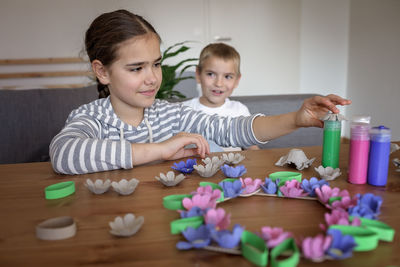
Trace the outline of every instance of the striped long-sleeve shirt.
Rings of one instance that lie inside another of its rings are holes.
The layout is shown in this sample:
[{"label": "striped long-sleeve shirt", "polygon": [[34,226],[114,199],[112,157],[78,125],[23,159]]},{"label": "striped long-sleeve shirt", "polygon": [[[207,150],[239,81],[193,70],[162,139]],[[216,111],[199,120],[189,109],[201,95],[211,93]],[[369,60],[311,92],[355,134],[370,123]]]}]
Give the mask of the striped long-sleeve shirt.
[{"label": "striped long-sleeve shirt", "polygon": [[127,124],[120,120],[114,112],[109,98],[103,98],[82,106],[71,112],[63,129],[53,139],[50,145],[50,154],[52,166],[56,172],[67,174],[79,174],[118,169],[128,169],[133,167],[131,143],[137,143],[162,142],[181,132],[199,133],[207,139],[212,140],[220,146],[232,146],[245,147],[262,144],[256,138],[252,129],[252,124],[255,117],[261,114],[238,118],[211,116],[192,109],[179,103],[171,103],[160,100],[155,100],[152,106],[144,109],[144,119],[137,127]]}]

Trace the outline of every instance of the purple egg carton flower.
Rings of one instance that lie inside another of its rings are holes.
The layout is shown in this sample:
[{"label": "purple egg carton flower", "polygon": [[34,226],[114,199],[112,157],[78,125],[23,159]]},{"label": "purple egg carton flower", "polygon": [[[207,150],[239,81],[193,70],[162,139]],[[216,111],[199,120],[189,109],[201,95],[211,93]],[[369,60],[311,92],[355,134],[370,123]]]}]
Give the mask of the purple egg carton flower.
[{"label": "purple egg carton flower", "polygon": [[238,224],[237,224],[233,227],[233,231],[226,230],[222,230],[218,231],[214,229],[215,230],[211,230],[211,236],[214,241],[221,247],[230,249],[234,248],[238,246],[241,240],[241,236],[244,230],[244,228]]},{"label": "purple egg carton flower", "polygon": [[300,187],[300,183],[296,180],[294,179],[292,180],[286,181],[284,186],[282,186],[279,188],[283,195],[290,198],[301,197],[307,196],[307,193],[303,191],[304,190]]},{"label": "purple egg carton flower", "polygon": [[206,224],[210,224],[214,225],[214,227],[220,230],[224,230],[227,229],[230,223],[230,214],[226,214],[225,210],[221,208],[216,208],[218,209],[210,209],[205,213],[204,218]]},{"label": "purple egg carton flower", "polygon": [[322,234],[320,234],[315,237],[308,237],[304,239],[301,243],[302,252],[304,257],[313,261],[318,262],[323,261],[325,257],[324,258],[326,250],[327,251],[331,244],[332,240],[332,236],[325,236]]},{"label": "purple egg carton flower", "polygon": [[242,182],[242,186],[244,189],[243,194],[250,194],[258,190],[260,187],[262,183],[261,179],[256,178],[256,179],[253,180],[252,178],[248,177],[244,179],[240,178],[241,184]]},{"label": "purple egg carton flower", "polygon": [[244,188],[242,188],[242,184],[240,180],[237,180],[233,182],[227,181],[223,181],[218,184],[223,188],[224,196],[226,198],[234,198],[239,196],[244,190]]},{"label": "purple egg carton flower", "polygon": [[313,197],[317,196],[316,195],[315,190],[316,188],[320,188],[324,185],[329,185],[329,183],[325,180],[323,179],[319,180],[315,177],[313,177],[308,180],[307,179],[303,179],[301,183],[301,187],[304,191],[308,193],[308,196]]},{"label": "purple egg carton flower", "polygon": [[330,213],[325,213],[325,218],[326,226],[322,224],[320,224],[321,229],[325,231],[331,225],[346,225],[358,226],[362,225],[360,219],[356,217],[350,223],[348,211],[347,213],[346,211],[339,209],[335,209]]},{"label": "purple egg carton flower", "polygon": [[288,238],[292,236],[290,232],[286,232],[282,229],[284,228],[276,227],[272,227],[266,226],[261,228],[261,236],[265,241],[268,248],[274,248]]},{"label": "purple egg carton flower", "polygon": [[189,159],[185,162],[186,161],[181,161],[178,163],[174,163],[174,166],[170,167],[173,169],[185,174],[189,174],[193,172],[194,168],[192,167],[195,165],[197,165],[196,159]]},{"label": "purple egg carton flower", "polygon": [[202,186],[198,187],[196,191],[191,194],[196,195],[200,195],[204,196],[205,195],[209,195],[211,198],[211,200],[218,200],[221,196],[221,191],[218,189],[214,189],[214,191],[210,185],[206,185],[208,186]]},{"label": "purple egg carton flower", "polygon": [[186,218],[199,216],[203,216],[206,210],[202,210],[202,209],[196,206],[193,206],[190,210],[186,211],[180,211],[180,214],[181,218]]},{"label": "purple egg carton flower", "polygon": [[244,165],[239,165],[235,167],[230,166],[226,164],[220,167],[220,168],[226,177],[235,178],[237,178],[241,176],[245,173],[247,172],[247,171]]},{"label": "purple egg carton flower", "polygon": [[279,179],[275,180],[275,182],[270,179],[271,178],[266,177],[265,179],[265,183],[260,185],[263,191],[267,194],[276,194],[278,190]]},{"label": "purple egg carton flower", "polygon": [[186,250],[194,248],[198,249],[207,246],[211,243],[211,233],[209,227],[205,225],[202,225],[196,229],[191,227],[187,227],[186,230],[182,231],[183,236],[186,238],[187,242],[185,241],[181,241],[176,244],[177,249],[184,250]]},{"label": "purple egg carton flower", "polygon": [[317,194],[318,199],[321,203],[325,204],[329,203],[329,199],[333,197],[339,197],[350,196],[348,191],[346,190],[339,190],[341,189],[336,187],[334,188],[329,187],[331,186],[326,185],[322,185],[322,187],[320,188],[316,188],[315,190],[316,196]]},{"label": "purple egg carton flower", "polygon": [[336,229],[329,229],[326,233],[332,237],[332,241],[330,246],[327,251],[326,254],[337,260],[344,259],[351,257],[353,249],[357,246],[353,236],[349,235],[343,235],[340,230]]},{"label": "purple egg carton flower", "polygon": [[358,194],[356,195],[358,198],[358,202],[356,206],[352,207],[349,208],[349,214],[353,216],[357,216],[366,218],[371,219],[377,219],[377,217],[380,213],[380,208],[382,204],[382,198],[371,193],[367,193],[363,195]]},{"label": "purple egg carton flower", "polygon": [[195,195],[191,198],[185,198],[182,200],[182,204],[185,208],[186,210],[190,210],[194,207],[196,206],[203,210],[210,208],[215,208],[216,206],[216,200],[212,199],[210,195],[202,195],[198,194],[196,195]]}]

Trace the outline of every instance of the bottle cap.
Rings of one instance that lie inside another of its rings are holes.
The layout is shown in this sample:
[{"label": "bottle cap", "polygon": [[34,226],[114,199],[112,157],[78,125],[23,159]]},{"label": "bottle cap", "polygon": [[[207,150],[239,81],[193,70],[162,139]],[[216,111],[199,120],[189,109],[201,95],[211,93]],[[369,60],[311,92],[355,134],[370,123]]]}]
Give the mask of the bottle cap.
[{"label": "bottle cap", "polygon": [[370,121],[371,117],[370,116],[362,115],[357,115],[352,117],[351,128],[351,139],[356,140],[369,140]]},{"label": "bottle cap", "polygon": [[352,123],[358,123],[369,124],[371,119],[371,116],[363,115],[356,115],[352,117]]},{"label": "bottle cap", "polygon": [[370,137],[372,141],[379,142],[390,142],[391,140],[391,132],[390,128],[388,128],[382,125],[379,126],[371,128],[370,133]]}]

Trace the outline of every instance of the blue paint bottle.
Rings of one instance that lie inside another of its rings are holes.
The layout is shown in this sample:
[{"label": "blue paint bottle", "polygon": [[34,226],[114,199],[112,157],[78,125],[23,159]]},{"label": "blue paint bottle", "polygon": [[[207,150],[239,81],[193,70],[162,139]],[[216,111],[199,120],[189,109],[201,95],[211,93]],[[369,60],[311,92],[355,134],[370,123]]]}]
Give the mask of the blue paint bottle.
[{"label": "blue paint bottle", "polygon": [[389,162],[390,148],[391,134],[391,130],[383,126],[379,126],[377,127],[373,127],[370,132],[370,150],[369,155],[368,178],[368,184],[376,186],[385,186],[387,181]]}]

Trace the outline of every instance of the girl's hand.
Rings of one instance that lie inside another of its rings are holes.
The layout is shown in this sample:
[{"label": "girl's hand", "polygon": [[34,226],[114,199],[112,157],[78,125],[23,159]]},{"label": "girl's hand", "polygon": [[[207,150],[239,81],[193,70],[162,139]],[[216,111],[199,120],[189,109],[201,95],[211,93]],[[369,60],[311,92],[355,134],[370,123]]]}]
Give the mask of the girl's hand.
[{"label": "girl's hand", "polygon": [[322,128],[324,123],[320,120],[328,111],[332,111],[334,113],[339,113],[339,109],[335,105],[347,105],[351,104],[351,100],[344,99],[336,95],[331,94],[327,96],[315,96],[311,98],[305,100],[303,104],[296,114],[295,121],[297,127],[308,127],[313,126]]},{"label": "girl's hand", "polygon": [[[195,155],[199,155],[204,159],[210,152],[209,144],[206,140],[202,135],[190,133],[182,132],[163,142],[159,143],[161,150],[163,160],[172,160]],[[197,146],[194,148],[186,148],[184,147],[191,144],[195,144]]]}]

